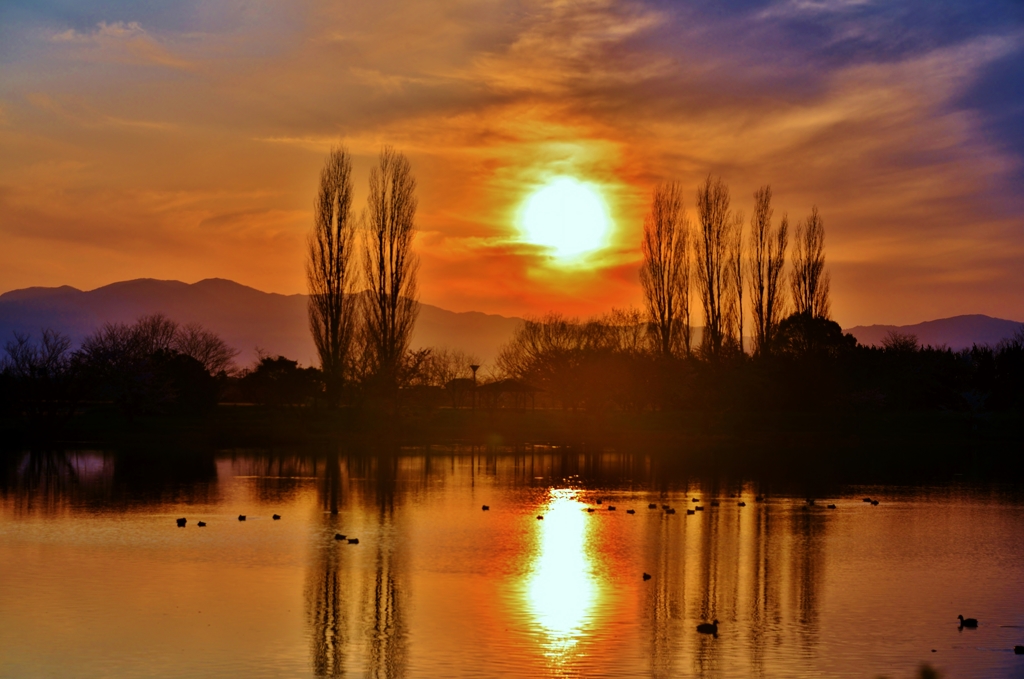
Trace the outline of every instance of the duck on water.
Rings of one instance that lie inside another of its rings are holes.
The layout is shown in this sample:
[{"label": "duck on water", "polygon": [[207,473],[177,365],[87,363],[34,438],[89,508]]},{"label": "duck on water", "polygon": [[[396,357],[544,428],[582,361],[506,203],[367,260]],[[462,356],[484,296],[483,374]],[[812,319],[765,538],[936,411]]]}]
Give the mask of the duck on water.
[{"label": "duck on water", "polygon": [[958,615],[958,619],[960,623],[960,628],[978,628],[978,620],[974,618],[965,618],[961,615]]},{"label": "duck on water", "polygon": [[702,623],[697,626],[697,632],[701,634],[709,634],[717,636],[718,628],[718,620],[716,619],[711,623]]}]

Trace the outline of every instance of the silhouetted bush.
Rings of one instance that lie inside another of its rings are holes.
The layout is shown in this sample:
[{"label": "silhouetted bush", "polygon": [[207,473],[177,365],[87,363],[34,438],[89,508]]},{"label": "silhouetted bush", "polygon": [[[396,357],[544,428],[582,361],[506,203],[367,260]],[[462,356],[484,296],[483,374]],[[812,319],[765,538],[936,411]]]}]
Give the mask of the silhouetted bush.
[{"label": "silhouetted bush", "polygon": [[300,405],[312,403],[316,399],[323,396],[324,386],[321,372],[315,368],[300,368],[297,361],[290,360],[282,356],[274,358],[263,356],[252,370],[245,373],[241,379],[240,386],[243,395],[249,402],[266,405]]}]

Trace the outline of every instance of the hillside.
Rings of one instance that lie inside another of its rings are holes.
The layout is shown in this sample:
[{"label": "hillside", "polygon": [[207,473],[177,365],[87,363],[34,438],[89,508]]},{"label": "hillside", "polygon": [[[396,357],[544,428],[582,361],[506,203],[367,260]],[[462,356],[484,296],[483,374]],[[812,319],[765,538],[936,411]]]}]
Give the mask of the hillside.
[{"label": "hillside", "polygon": [[894,330],[902,334],[914,334],[921,345],[944,346],[954,349],[970,348],[973,344],[995,346],[1001,340],[1011,336],[1023,326],[1021,322],[995,318],[983,315],[963,315],[954,317],[901,326],[885,325],[857,326],[843,331],[854,335],[860,344],[880,346],[887,333]]},{"label": "hillside", "polygon": [[[76,344],[107,322],[131,322],[143,315],[161,313],[182,323],[196,321],[218,333],[232,346],[240,350],[239,363],[246,366],[254,360],[258,348],[275,355],[280,354],[307,364],[315,363],[315,351],[307,326],[306,296],[267,293],[225,279],[206,279],[193,284],[149,279],[117,282],[88,292],[65,286],[54,288],[25,288],[0,295],[0,342],[6,342],[15,331],[37,335],[42,328],[54,328],[68,334]],[[448,345],[475,354],[489,367],[501,344],[508,340],[521,319],[472,312],[458,313],[420,303],[420,312],[412,340],[413,348]]]}]

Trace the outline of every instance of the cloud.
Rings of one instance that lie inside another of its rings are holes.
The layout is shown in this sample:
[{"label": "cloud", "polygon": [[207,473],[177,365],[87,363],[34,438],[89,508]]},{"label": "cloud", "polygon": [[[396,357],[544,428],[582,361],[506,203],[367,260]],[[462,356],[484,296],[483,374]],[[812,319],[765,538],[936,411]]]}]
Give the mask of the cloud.
[{"label": "cloud", "polygon": [[[1011,3],[991,2],[979,13],[952,2],[793,1],[713,4],[598,0],[389,1],[343,4],[303,0],[283,10],[265,4],[245,13],[214,3],[190,4],[184,19],[122,5],[108,16],[66,23],[42,15],[38,20],[44,40],[18,42],[0,80],[1,226],[31,258],[45,240],[63,280],[43,281],[0,275],[0,288],[49,282],[85,285],[136,265],[135,276],[181,269],[287,292],[303,290],[301,253],[320,164],[329,147],[343,141],[354,155],[357,211],[363,205],[367,172],[382,144],[392,143],[410,156],[419,184],[423,300],[454,308],[525,314],[555,309],[582,314],[637,302],[638,233],[653,183],[676,177],[692,188],[709,172],[722,175],[732,188],[735,208],[749,212],[750,194],[764,182],[774,185],[778,211],[797,221],[816,203],[826,218],[836,312],[843,323],[873,322],[875,312],[898,316],[896,305],[960,312],[998,300],[995,313],[1024,318],[1024,303],[1006,291],[1019,277],[1023,206],[1016,185],[1022,153],[991,120],[1020,109],[1024,95],[989,85],[989,99],[969,96],[995,67],[1021,60],[1021,14]],[[587,271],[564,271],[519,238],[516,214],[529,192],[560,174],[572,174],[600,186],[617,224],[616,238]]]},{"label": "cloud", "polygon": [[75,48],[77,57],[128,64],[147,65],[156,65],[178,69],[191,70],[194,65],[176,56],[136,22],[118,22],[111,23],[99,22],[94,30],[87,32],[80,32],[70,28],[66,30],[52,35],[50,39],[53,43]]}]

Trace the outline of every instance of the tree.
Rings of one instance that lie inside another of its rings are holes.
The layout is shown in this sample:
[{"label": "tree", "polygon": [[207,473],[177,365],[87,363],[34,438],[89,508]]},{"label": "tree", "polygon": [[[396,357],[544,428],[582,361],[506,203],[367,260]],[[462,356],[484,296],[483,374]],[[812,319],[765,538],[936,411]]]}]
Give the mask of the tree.
[{"label": "tree", "polygon": [[644,260],[640,274],[649,322],[656,335],[660,353],[666,357],[672,356],[680,347],[689,355],[691,344],[691,332],[689,299],[690,285],[690,224],[683,207],[682,187],[676,182],[658,184],[653,193],[650,212],[645,218],[642,245]]},{"label": "tree", "polygon": [[730,331],[735,330],[735,337],[740,353],[744,352],[743,339],[744,333],[743,278],[744,263],[743,254],[743,230],[742,226],[743,218],[742,213],[737,213],[734,218],[734,227],[732,231],[732,239],[729,262],[732,290],[730,305],[729,325]]},{"label": "tree", "polygon": [[415,196],[416,183],[407,157],[386,145],[380,153],[378,164],[370,172],[368,204],[366,213],[365,272],[369,290],[365,303],[366,348],[376,377],[389,386],[395,387],[417,314],[416,277],[418,263],[412,248],[417,200]]},{"label": "tree", "polygon": [[731,318],[735,312],[735,277],[732,272],[731,257],[735,242],[734,231],[736,224],[730,208],[729,189],[720,178],[714,179],[709,175],[697,191],[698,226],[695,240],[696,262],[696,278],[704,312],[704,325],[701,347],[702,352],[706,357],[713,358],[720,356],[733,339]]},{"label": "tree", "polygon": [[35,343],[30,336],[14,332],[14,340],[6,342],[5,355],[0,362],[0,407],[6,402],[15,412],[26,416],[32,423],[44,428],[55,425],[70,417],[74,412],[78,397],[76,386],[77,366],[70,348],[71,340],[61,333],[50,329],[43,329],[40,343]]},{"label": "tree", "polygon": [[764,355],[770,352],[784,311],[782,277],[788,240],[788,217],[784,215],[777,229],[772,226],[773,209],[771,205],[772,193],[770,185],[765,185],[754,194],[755,205],[751,220],[750,254],[748,262],[750,277],[749,281],[754,329],[754,354]]},{"label": "tree", "polygon": [[354,242],[355,226],[351,215],[352,197],[352,174],[349,154],[344,147],[332,149],[321,171],[319,188],[314,207],[314,226],[308,240],[308,255],[306,270],[309,291],[308,312],[309,322],[330,399],[336,399],[345,380],[345,372],[356,322],[356,299],[353,293],[356,276],[351,263]]},{"label": "tree", "polygon": [[229,347],[223,339],[198,323],[190,323],[178,328],[171,343],[171,348],[178,353],[185,355],[199,362],[209,374],[216,375],[223,372],[227,373],[233,370],[233,359],[240,353],[236,349]]},{"label": "tree", "polygon": [[824,239],[824,225],[816,204],[805,223],[798,225],[796,235],[796,250],[794,254],[794,268],[792,276],[792,294],[796,313],[807,314],[815,318],[830,318],[830,274],[825,268]]}]

